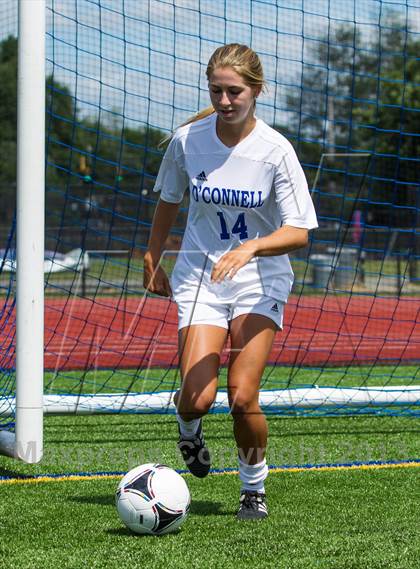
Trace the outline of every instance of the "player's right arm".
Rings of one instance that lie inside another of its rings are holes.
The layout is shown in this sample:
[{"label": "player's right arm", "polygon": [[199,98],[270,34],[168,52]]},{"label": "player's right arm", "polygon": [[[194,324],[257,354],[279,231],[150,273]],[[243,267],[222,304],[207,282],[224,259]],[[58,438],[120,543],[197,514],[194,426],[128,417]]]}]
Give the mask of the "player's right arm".
[{"label": "player's right arm", "polygon": [[145,290],[149,291],[162,296],[171,296],[172,292],[168,278],[164,270],[159,264],[166,240],[170,230],[175,221],[180,204],[166,202],[159,198],[154,215],[148,244],[146,252],[144,256],[144,272],[143,283]]}]

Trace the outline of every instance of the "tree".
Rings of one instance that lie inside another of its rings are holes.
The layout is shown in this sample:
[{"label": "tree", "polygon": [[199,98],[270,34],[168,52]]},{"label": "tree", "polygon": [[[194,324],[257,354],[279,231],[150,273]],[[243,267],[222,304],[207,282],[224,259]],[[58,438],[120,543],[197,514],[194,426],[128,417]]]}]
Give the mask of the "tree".
[{"label": "tree", "polygon": [[417,109],[420,98],[420,63],[416,57],[420,50],[420,41],[409,34],[405,25],[394,16],[374,39],[363,37],[353,24],[341,25],[336,31],[332,42],[326,36],[312,55],[313,64],[304,66],[301,93],[288,95],[288,108],[296,111],[288,128],[298,137],[298,153],[312,182],[322,153],[367,151],[373,155],[371,161],[340,158],[326,159],[319,186],[325,195],[318,205],[322,214],[334,218],[339,213],[347,221],[359,192],[364,170],[369,167],[363,197],[376,205],[369,210],[370,222],[388,226],[412,225],[415,200],[418,195],[419,140],[420,114]]},{"label": "tree", "polygon": [[1,134],[0,141],[0,193],[1,197],[0,206],[0,222],[10,222],[14,211],[14,204],[16,188],[16,139],[17,117],[16,101],[17,93],[17,39],[10,36],[0,43],[0,130]]},{"label": "tree", "polygon": [[[91,116],[82,118],[76,104],[76,100],[69,88],[50,75],[46,81],[46,116],[47,158],[46,179],[47,225],[80,225],[82,217],[87,215],[93,219],[101,219],[105,223],[126,223],[127,219],[139,214],[139,204],[142,199],[142,192],[150,190],[159,168],[162,152],[157,146],[164,136],[163,132],[149,127],[137,128],[125,125],[121,119],[110,124]],[[13,216],[16,188],[17,71],[17,38],[9,37],[0,43],[0,135],[0,222],[9,224]],[[151,213],[147,207],[140,215],[150,217]]]},{"label": "tree", "polygon": [[[0,85],[0,184],[3,206],[0,210],[1,219],[3,223],[11,221],[14,211],[16,188],[17,103],[17,41],[15,37],[10,36],[0,43],[0,75],[2,79]],[[72,128],[71,121],[77,116],[73,98],[68,88],[54,81],[52,77],[47,78],[46,101],[47,114],[46,127],[48,140],[47,173],[47,184],[54,185],[65,177],[65,169],[68,165],[69,147],[72,141]]]}]

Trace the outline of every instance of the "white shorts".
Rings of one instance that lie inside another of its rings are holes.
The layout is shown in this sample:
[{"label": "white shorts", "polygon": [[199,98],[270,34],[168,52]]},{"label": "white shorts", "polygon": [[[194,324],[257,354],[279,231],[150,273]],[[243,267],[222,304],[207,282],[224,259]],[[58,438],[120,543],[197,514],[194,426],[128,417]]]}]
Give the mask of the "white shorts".
[{"label": "white shorts", "polygon": [[178,330],[187,326],[201,324],[213,325],[229,329],[229,322],[238,316],[245,314],[257,314],[265,316],[273,320],[279,329],[283,329],[283,322],[284,302],[276,300],[267,296],[252,294],[254,295],[244,296],[231,303],[219,304],[207,304],[199,302],[189,301],[178,301]]}]

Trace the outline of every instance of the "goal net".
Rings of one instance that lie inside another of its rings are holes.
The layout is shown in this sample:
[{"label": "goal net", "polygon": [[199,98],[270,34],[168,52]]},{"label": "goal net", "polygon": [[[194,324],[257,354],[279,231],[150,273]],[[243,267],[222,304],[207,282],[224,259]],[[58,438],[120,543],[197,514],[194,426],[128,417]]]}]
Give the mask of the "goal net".
[{"label": "goal net", "polygon": [[[179,384],[176,311],[172,301],[147,294],[142,288],[142,262],[156,200],[152,190],[163,152],[159,142],[192,114],[209,105],[205,75],[206,61],[217,46],[231,42],[248,43],[261,57],[269,89],[258,100],[257,114],[293,142],[308,179],[321,227],[311,235],[309,246],[290,255],[296,281],[286,309],[284,330],[278,334],[263,378],[261,400],[266,412],[287,415],[321,415],[367,413],[418,415],[420,340],[419,218],[420,46],[420,9],[415,3],[372,0],[293,2],[246,0],[46,0],[46,199],[44,281],[45,298],[44,409],[46,413],[170,412],[174,410],[171,396]],[[3,17],[0,26],[0,161],[0,428],[13,432],[15,427],[16,353],[15,299],[17,262],[15,241],[17,4],[14,0],[0,0]],[[187,195],[161,261],[170,273],[180,244],[188,207]],[[214,411],[227,410],[225,365],[229,354],[229,344],[222,354],[220,388]]]}]

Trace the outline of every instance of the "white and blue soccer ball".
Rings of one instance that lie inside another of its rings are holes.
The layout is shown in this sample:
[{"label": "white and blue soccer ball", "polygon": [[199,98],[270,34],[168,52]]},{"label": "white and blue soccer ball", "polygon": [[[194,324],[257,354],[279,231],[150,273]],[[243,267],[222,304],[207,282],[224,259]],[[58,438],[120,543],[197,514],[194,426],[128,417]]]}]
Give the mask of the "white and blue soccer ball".
[{"label": "white and blue soccer ball", "polygon": [[139,534],[158,535],[166,534],[177,530],[185,520],[188,514],[190,506],[190,492],[184,479],[174,470],[164,465],[152,463],[148,463],[136,467],[128,472],[119,483],[116,493],[116,504],[119,515],[124,524],[134,532]]}]

